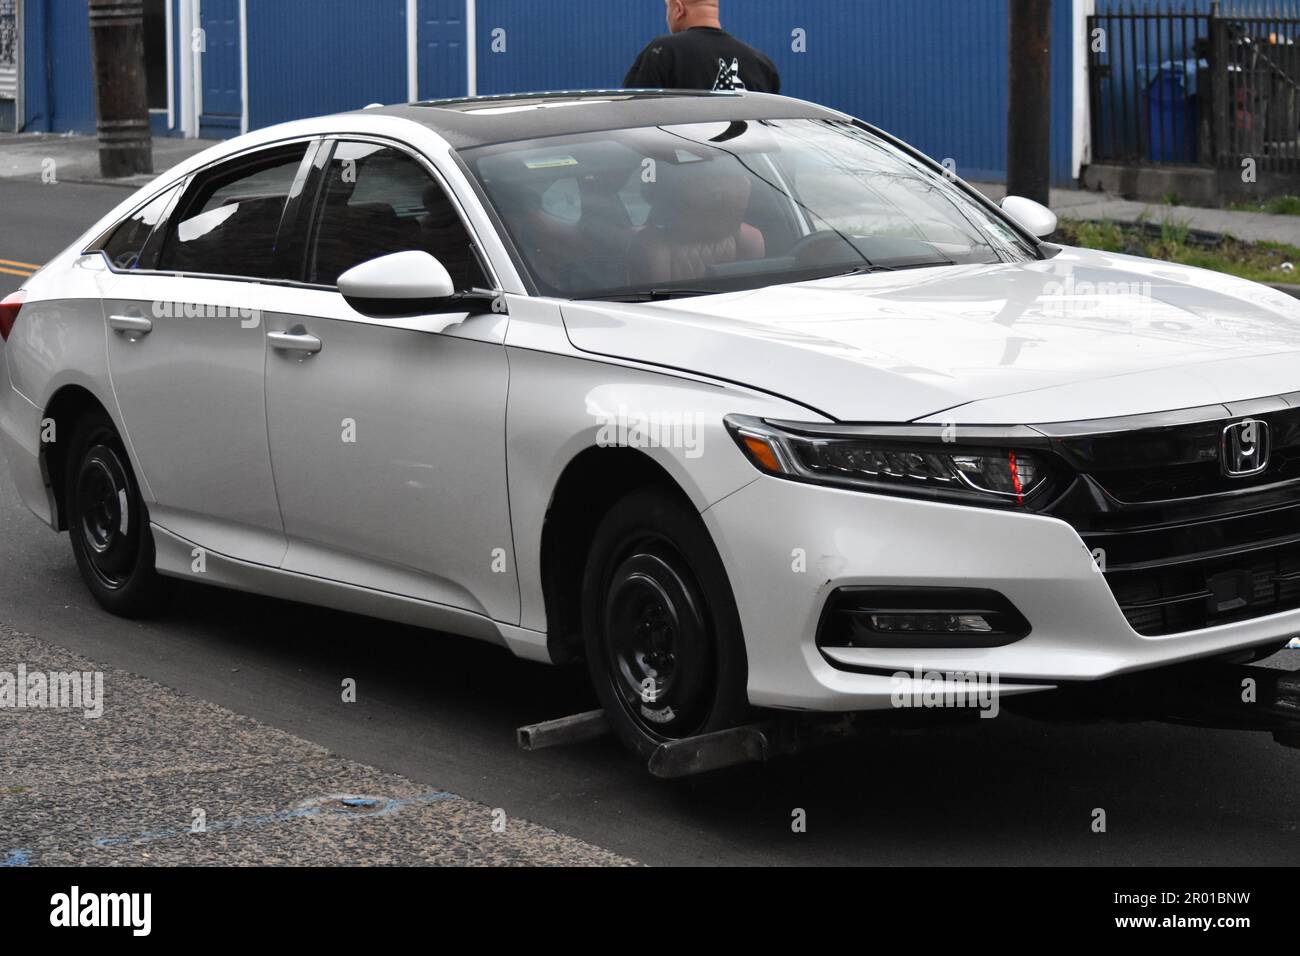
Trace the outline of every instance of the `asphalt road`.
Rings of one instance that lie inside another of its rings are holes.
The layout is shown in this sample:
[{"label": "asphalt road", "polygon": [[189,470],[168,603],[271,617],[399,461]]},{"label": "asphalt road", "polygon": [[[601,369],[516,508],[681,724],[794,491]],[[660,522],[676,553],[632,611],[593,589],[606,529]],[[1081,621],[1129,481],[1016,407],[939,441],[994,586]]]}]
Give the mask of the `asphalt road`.
[{"label": "asphalt road", "polygon": [[[80,583],[65,536],[47,531],[17,500],[6,466],[0,467],[0,621],[19,631],[228,708],[351,759],[468,798],[649,864],[1300,864],[1300,752],[1279,747],[1267,736],[1150,724],[1057,726],[1009,716],[931,732],[886,735],[774,763],[673,783],[654,782],[608,739],[530,755],[515,748],[515,727],[590,708],[592,701],[581,674],[518,661],[501,650],[462,639],[283,602],[185,585],[166,615],[143,624],[116,619],[98,609]],[[0,181],[0,259],[40,263],[124,194],[114,187]],[[340,704],[340,681],[357,680],[358,703]],[[807,832],[791,832],[792,813],[806,811]],[[1107,811],[1106,833],[1091,830],[1096,808]],[[0,291],[14,288],[21,279],[0,274]]]}]

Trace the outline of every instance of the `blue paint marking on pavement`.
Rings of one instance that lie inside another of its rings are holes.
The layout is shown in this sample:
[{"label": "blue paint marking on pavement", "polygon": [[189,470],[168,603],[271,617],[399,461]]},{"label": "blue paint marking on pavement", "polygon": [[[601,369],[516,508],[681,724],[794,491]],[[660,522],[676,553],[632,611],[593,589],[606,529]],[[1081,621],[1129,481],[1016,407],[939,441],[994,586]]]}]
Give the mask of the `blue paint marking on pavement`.
[{"label": "blue paint marking on pavement", "polygon": [[[381,805],[378,799],[351,798],[340,800],[344,807],[313,806],[244,818],[207,823],[205,833],[224,832],[287,822],[301,818],[338,815],[343,816],[360,816],[368,818],[386,816],[410,806],[462,799],[457,794],[437,791],[419,797],[398,799],[390,798]],[[187,828],[174,830],[148,831],[138,834],[99,838],[94,841],[95,847],[112,847],[126,844],[156,842],[190,835],[195,832]],[[370,810],[374,806],[381,806],[379,810]]]},{"label": "blue paint marking on pavement", "polygon": [[6,856],[0,860],[0,867],[21,867],[29,865],[30,859],[28,851],[22,850],[14,850],[8,852]]}]

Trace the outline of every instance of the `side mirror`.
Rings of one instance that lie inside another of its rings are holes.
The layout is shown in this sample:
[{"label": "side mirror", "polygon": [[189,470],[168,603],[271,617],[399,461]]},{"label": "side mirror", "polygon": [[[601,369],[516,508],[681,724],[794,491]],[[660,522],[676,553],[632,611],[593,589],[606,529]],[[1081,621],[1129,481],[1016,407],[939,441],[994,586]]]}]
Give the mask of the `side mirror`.
[{"label": "side mirror", "polygon": [[1034,200],[1017,196],[1008,196],[999,204],[1003,211],[1030,234],[1039,238],[1045,238],[1056,231],[1058,224],[1058,217],[1049,209]]},{"label": "side mirror", "polygon": [[373,317],[393,317],[460,312],[475,313],[491,309],[494,297],[489,293],[477,291],[458,293],[448,271],[435,257],[424,251],[413,250],[382,256],[362,263],[344,272],[338,279],[338,289],[348,303],[357,311]]}]

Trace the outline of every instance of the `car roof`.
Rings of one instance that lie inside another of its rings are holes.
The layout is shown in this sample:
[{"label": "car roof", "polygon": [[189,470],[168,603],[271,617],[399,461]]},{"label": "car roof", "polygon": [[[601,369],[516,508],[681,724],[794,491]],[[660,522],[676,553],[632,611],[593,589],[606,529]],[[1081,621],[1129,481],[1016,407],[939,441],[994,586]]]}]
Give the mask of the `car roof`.
[{"label": "car roof", "polygon": [[798,99],[762,93],[673,90],[617,90],[564,91],[438,100],[383,107],[373,107],[360,111],[370,115],[387,115],[417,122],[442,136],[452,148],[458,149],[548,137],[619,129],[706,122],[804,118],[843,119],[845,115]]}]

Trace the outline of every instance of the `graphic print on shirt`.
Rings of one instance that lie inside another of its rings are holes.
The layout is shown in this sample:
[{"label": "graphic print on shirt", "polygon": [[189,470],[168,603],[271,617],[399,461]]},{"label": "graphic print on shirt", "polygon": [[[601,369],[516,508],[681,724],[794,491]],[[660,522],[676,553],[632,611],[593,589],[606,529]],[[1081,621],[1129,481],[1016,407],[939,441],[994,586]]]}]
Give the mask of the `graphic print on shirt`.
[{"label": "graphic print on shirt", "polygon": [[747,89],[740,77],[740,66],[738,58],[733,58],[729,65],[724,58],[719,58],[719,71],[712,91],[742,91]]}]

